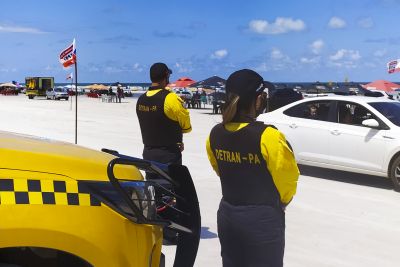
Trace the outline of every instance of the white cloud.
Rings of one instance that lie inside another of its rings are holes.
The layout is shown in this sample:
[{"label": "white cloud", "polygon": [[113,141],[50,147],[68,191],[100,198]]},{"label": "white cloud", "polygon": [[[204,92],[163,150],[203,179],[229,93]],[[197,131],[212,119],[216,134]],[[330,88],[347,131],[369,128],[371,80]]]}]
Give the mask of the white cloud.
[{"label": "white cloud", "polygon": [[340,49],[335,54],[330,56],[331,61],[348,60],[358,60],[362,57],[361,56],[358,50],[354,50]]},{"label": "white cloud", "polygon": [[35,34],[46,33],[38,29],[34,28],[26,27],[14,26],[0,25],[0,32],[15,33],[30,33]]},{"label": "white cloud", "polygon": [[275,59],[278,60],[283,59],[288,57],[286,56],[282,53],[282,51],[277,48],[273,48],[270,55],[271,59]]},{"label": "white cloud", "polygon": [[221,49],[216,51],[211,55],[211,58],[216,59],[220,59],[224,58],[228,55],[228,51],[225,49]]},{"label": "white cloud", "polygon": [[286,33],[292,31],[303,31],[306,27],[305,23],[301,20],[299,19],[295,20],[291,18],[289,18],[277,17],[275,21],[276,22],[270,23],[265,20],[253,20],[249,22],[249,29],[254,32],[260,34],[279,34]]},{"label": "white cloud", "polygon": [[340,49],[334,54],[329,57],[330,61],[329,60],[328,65],[341,68],[341,67],[348,68],[356,68],[358,64],[358,62],[361,58],[360,52],[358,50],[354,50]]},{"label": "white cloud", "polygon": [[370,17],[365,17],[367,18],[363,18],[359,20],[358,21],[358,25],[363,28],[372,28],[374,26],[374,22],[372,18]]},{"label": "white cloud", "polygon": [[136,63],[133,65],[133,69],[138,72],[142,72],[144,70],[142,66],[138,63]]},{"label": "white cloud", "polygon": [[255,67],[255,71],[260,72],[266,72],[270,70],[270,69],[267,63],[265,62],[264,62],[259,65]]},{"label": "white cloud", "polygon": [[6,68],[2,67],[4,68],[0,68],[0,72],[7,72],[5,73],[11,72],[15,72],[18,70],[15,68]]},{"label": "white cloud", "polygon": [[381,49],[383,50],[378,50],[373,53],[374,56],[377,57],[382,57],[386,55],[387,54],[387,50],[385,49]]},{"label": "white cloud", "polygon": [[340,29],[345,27],[346,26],[346,22],[342,19],[338,17],[333,17],[329,20],[328,27],[329,27],[333,29]]},{"label": "white cloud", "polygon": [[193,67],[191,66],[193,65],[192,62],[188,61],[184,62],[176,62],[175,65],[176,70],[177,68],[177,73],[190,73],[194,71]]},{"label": "white cloud", "polygon": [[88,69],[89,72],[96,72],[100,71],[100,68],[95,65],[91,65]]},{"label": "white cloud", "polygon": [[317,54],[315,55],[319,55],[321,51],[324,46],[324,44],[323,40],[319,39],[319,40],[314,41],[310,46],[312,53]]},{"label": "white cloud", "polygon": [[301,59],[300,57],[300,62],[304,64],[316,64],[320,62],[320,57],[314,57],[310,58],[302,57]]}]

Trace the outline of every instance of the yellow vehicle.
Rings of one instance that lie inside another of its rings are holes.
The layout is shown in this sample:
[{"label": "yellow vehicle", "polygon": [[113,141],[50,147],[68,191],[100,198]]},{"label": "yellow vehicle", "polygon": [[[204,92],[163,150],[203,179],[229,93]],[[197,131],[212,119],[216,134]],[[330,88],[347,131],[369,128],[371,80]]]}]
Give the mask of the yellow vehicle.
[{"label": "yellow vehicle", "polygon": [[[188,170],[183,166],[167,166],[122,155],[110,150],[97,151],[66,143],[4,132],[0,133],[0,266],[36,267],[51,266],[148,267],[157,267],[165,265],[161,249],[163,241],[163,231],[167,229],[178,234],[174,266],[193,266],[197,252],[200,233],[200,215],[196,192]],[[145,181],[142,171],[157,173],[161,179],[155,181]]]},{"label": "yellow vehicle", "polygon": [[25,79],[26,93],[29,99],[33,99],[35,97],[39,96],[46,97],[46,91],[52,88],[54,88],[54,78],[52,77],[26,77]]}]

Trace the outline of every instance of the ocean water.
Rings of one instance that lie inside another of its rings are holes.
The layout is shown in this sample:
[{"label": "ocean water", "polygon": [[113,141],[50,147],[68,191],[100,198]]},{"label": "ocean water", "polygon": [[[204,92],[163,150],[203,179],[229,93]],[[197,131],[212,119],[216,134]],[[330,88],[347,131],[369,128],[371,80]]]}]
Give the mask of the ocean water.
[{"label": "ocean water", "polygon": [[[119,83],[123,86],[131,86],[129,87],[139,86],[145,88],[150,86],[150,83]],[[105,83],[79,83],[78,81],[78,87],[81,86],[86,86],[94,84],[102,84],[108,86],[115,84],[115,82]],[[71,83],[55,83],[55,86],[62,86],[71,85]]]}]

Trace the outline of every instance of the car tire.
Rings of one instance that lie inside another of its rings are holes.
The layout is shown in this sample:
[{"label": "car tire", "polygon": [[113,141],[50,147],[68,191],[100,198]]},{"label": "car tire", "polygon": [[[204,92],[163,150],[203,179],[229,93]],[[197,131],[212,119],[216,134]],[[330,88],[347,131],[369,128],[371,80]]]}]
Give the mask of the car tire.
[{"label": "car tire", "polygon": [[400,155],[397,155],[390,167],[389,177],[392,181],[394,188],[395,191],[400,192]]},{"label": "car tire", "polygon": [[53,96],[52,99],[55,100],[55,96]]}]

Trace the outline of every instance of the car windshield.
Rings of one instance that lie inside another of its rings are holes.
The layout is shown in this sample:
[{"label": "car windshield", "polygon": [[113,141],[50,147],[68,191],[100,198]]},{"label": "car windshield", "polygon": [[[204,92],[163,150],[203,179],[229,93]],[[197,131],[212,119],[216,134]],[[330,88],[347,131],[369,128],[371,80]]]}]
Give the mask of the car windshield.
[{"label": "car windshield", "polygon": [[60,88],[55,88],[54,91],[57,92],[64,92],[64,89]]},{"label": "car windshield", "polygon": [[368,104],[370,105],[377,110],[394,124],[397,126],[400,126],[400,102],[374,102]]}]

